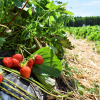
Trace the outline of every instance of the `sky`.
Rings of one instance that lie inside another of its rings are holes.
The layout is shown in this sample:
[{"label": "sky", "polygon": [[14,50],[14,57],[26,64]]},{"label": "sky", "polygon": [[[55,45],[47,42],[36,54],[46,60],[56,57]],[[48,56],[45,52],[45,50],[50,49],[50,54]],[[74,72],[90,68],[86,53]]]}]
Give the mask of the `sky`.
[{"label": "sky", "polygon": [[70,11],[74,13],[74,16],[80,16],[84,17],[89,16],[100,16],[100,0],[55,0],[58,1],[62,1],[63,3],[67,3],[68,1],[68,4],[66,6],[66,10]]}]

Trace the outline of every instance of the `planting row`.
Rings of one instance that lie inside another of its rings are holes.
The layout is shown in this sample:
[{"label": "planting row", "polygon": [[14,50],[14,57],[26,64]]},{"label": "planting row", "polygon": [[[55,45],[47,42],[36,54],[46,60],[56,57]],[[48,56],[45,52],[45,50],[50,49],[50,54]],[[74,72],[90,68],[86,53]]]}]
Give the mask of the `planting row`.
[{"label": "planting row", "polygon": [[93,26],[87,25],[89,26],[83,27],[71,27],[66,30],[68,30],[70,34],[74,34],[78,37],[85,38],[87,38],[87,40],[92,41],[99,41],[100,39],[100,26],[97,25]]}]

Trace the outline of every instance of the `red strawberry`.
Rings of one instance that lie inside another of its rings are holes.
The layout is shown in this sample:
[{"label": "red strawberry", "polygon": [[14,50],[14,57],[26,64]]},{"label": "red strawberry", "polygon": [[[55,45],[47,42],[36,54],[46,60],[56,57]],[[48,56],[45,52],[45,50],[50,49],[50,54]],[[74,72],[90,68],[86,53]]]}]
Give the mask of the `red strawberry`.
[{"label": "red strawberry", "polygon": [[16,54],[11,57],[14,58],[18,60],[20,62],[24,61],[23,60],[23,56],[20,54]]},{"label": "red strawberry", "polygon": [[41,64],[43,63],[43,59],[41,55],[37,55],[35,58],[34,64],[42,65]]},{"label": "red strawberry", "polygon": [[21,67],[20,62],[17,67],[17,69],[19,69],[20,71]]},{"label": "red strawberry", "polygon": [[13,68],[19,66],[19,61],[17,59],[13,58],[12,57],[13,67],[12,65]]},{"label": "red strawberry", "polygon": [[6,57],[3,59],[3,63],[6,67],[11,68],[13,65],[12,58],[10,57]]},{"label": "red strawberry", "polygon": [[20,73],[24,78],[29,78],[31,73],[31,69],[27,66],[23,66],[22,68],[21,66]]},{"label": "red strawberry", "polygon": [[27,64],[27,66],[32,66],[34,62],[32,61],[34,60],[30,59],[29,60]]},{"label": "red strawberry", "polygon": [[3,78],[2,74],[0,74],[0,84],[2,82]]},{"label": "red strawberry", "polygon": [[31,69],[34,67],[32,66],[27,66]]}]

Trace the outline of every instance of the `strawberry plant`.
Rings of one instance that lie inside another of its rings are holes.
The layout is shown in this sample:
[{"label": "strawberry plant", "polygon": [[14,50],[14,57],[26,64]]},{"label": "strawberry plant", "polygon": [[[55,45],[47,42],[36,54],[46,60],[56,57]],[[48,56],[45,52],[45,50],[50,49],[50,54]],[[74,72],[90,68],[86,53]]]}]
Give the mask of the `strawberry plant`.
[{"label": "strawberry plant", "polygon": [[[71,15],[73,15],[73,13],[62,8],[67,5],[67,3],[57,2],[57,6],[53,1],[45,0],[35,1],[31,1],[27,0],[25,4],[24,1],[20,0],[16,0],[12,1],[5,0],[5,2],[1,1],[2,3],[2,11],[6,13],[2,13],[1,22],[0,37],[0,47],[3,49],[15,49],[15,47],[18,52],[19,48],[18,50],[18,44],[22,44],[32,53],[38,49],[38,47],[34,38],[35,35],[36,37],[43,47],[47,45],[55,47],[58,51],[59,54],[57,55],[59,59],[63,56],[64,50],[63,52],[63,47],[65,47],[71,49],[71,44],[67,38],[66,37],[65,28],[64,23],[68,23],[68,19],[69,20],[72,18],[68,16]],[[8,33],[8,30],[12,30],[10,31]],[[10,4],[10,9],[9,7]],[[9,12],[7,13],[5,12]]]},{"label": "strawberry plant", "polygon": [[100,38],[99,31],[100,33],[100,27],[96,25],[95,26],[91,26],[89,25],[85,27],[70,27],[70,29],[67,28],[67,29],[71,35],[73,33],[74,34],[78,37],[80,37],[84,39],[85,38],[87,38],[87,40],[92,41],[98,41]]},{"label": "strawberry plant", "polygon": [[[3,1],[4,0],[0,1],[2,3],[1,10],[1,14],[0,23],[1,21],[0,28],[0,50],[15,50],[15,55],[12,55],[12,58],[8,60],[10,61],[3,61],[3,65],[7,67],[5,68],[1,66],[5,71],[11,72],[20,77],[28,81],[33,84],[35,84],[31,81],[33,81],[30,77],[31,73],[35,75],[42,84],[40,88],[42,87],[44,88],[45,86],[49,87],[49,91],[52,91],[50,90],[55,84],[55,79],[52,77],[58,78],[62,72],[62,68],[63,68],[62,64],[60,61],[62,58],[64,54],[64,47],[70,49],[72,49],[71,43],[67,37],[65,29],[64,23],[68,23],[70,19],[72,19],[71,15],[73,15],[73,13],[63,8],[67,5],[67,3],[57,2],[57,4],[56,5],[54,1],[46,0],[34,0],[36,1],[30,0],[13,0],[7,0]],[[47,91],[48,88],[44,89],[46,90],[42,90],[51,95],[57,98],[62,96],[59,92],[58,94],[61,96],[56,96]],[[41,85],[38,82],[34,81],[36,84]],[[19,72],[12,69],[19,69]],[[11,88],[11,87],[4,83],[1,84],[3,84]],[[67,94],[66,96],[63,96],[63,97],[67,98]],[[13,87],[12,89],[16,91]],[[8,92],[10,91],[5,90]],[[0,87],[0,88],[4,89],[1,87]]]},{"label": "strawberry plant", "polygon": [[62,66],[60,61],[54,54],[52,50],[48,47],[44,47],[38,50],[29,57],[32,57],[37,54],[40,54],[41,55],[43,59],[43,63],[41,65],[35,64],[34,65],[33,69],[32,70],[33,74],[35,71],[35,73],[42,74],[44,73],[49,75],[50,76],[59,77],[59,75],[60,75],[62,70]]}]

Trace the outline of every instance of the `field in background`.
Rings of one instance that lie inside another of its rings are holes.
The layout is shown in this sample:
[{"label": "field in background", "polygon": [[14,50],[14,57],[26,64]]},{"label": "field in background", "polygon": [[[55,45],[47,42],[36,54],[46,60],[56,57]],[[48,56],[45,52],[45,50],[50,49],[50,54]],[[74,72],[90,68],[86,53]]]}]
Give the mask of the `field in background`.
[{"label": "field in background", "polygon": [[99,100],[100,98],[99,99],[100,94],[99,96],[100,90],[100,54],[97,52],[95,52],[94,48],[96,48],[96,43],[100,43],[96,41],[97,42],[92,41],[88,41],[85,37],[85,39],[79,38],[78,40],[77,37],[75,34],[70,34],[67,32],[68,39],[69,39],[74,47],[72,50],[65,49],[65,55],[64,57],[67,62],[70,69],[71,69],[70,74],[73,74],[71,75],[74,79],[78,80],[78,83],[76,83],[78,87],[78,90],[81,95],[74,95],[74,98],[71,100]]},{"label": "field in background", "polygon": [[100,39],[100,26],[97,25],[93,26],[87,25],[89,26],[83,27],[73,27],[67,28],[67,29],[71,35],[73,33],[74,34],[78,37],[76,38],[81,38],[79,37],[84,38],[85,38],[90,41],[99,41]]},{"label": "field in background", "polygon": [[80,39],[79,38],[83,39],[87,39],[87,41],[94,41],[95,43],[95,47],[92,49],[98,53],[100,53],[100,26],[96,25],[92,26],[88,25],[84,27],[73,27],[67,28],[67,30],[69,33],[74,35],[76,39]]}]

